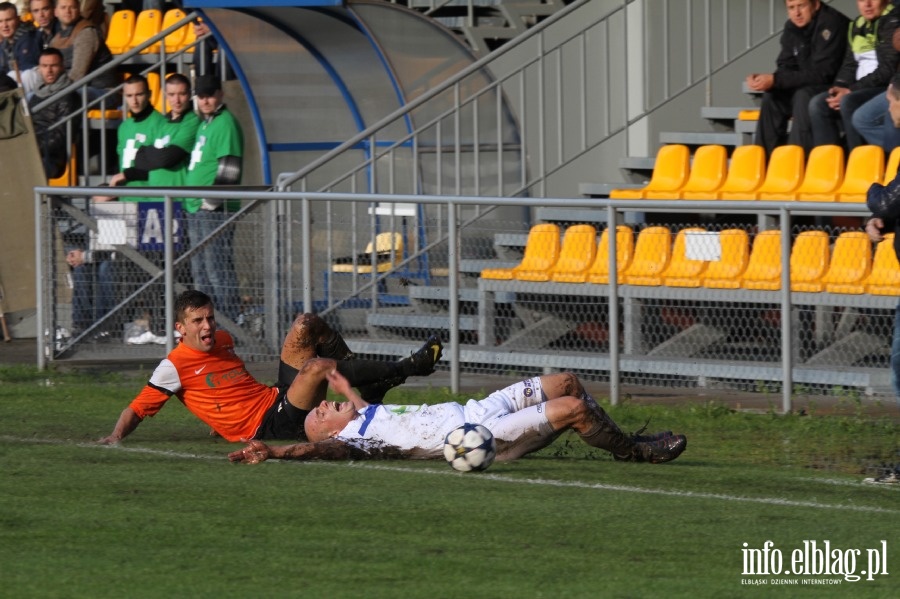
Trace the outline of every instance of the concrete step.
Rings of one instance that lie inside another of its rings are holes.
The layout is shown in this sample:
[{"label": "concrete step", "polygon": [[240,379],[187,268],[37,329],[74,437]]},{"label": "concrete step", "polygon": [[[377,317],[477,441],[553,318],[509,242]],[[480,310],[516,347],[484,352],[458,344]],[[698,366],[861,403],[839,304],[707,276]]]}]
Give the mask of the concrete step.
[{"label": "concrete step", "polygon": [[494,248],[524,248],[527,242],[527,233],[494,233]]},{"label": "concrete step", "polygon": [[519,260],[482,259],[461,259],[459,262],[460,273],[480,275],[481,271],[487,268],[511,268],[519,265]]},{"label": "concrete step", "polygon": [[644,186],[641,184],[616,182],[614,183],[583,183],[579,184],[579,193],[584,196],[589,197],[608,197],[612,189],[638,189]]},{"label": "concrete step", "polygon": [[[422,300],[449,303],[450,291],[449,287],[439,286],[411,286],[408,288],[410,299],[417,300]],[[477,288],[459,288],[458,293],[459,301],[476,303],[479,299],[479,293]],[[516,294],[512,292],[496,292],[494,300],[497,303],[512,303],[515,299]]]},{"label": "concrete step", "polygon": [[660,142],[666,144],[683,144],[693,146],[715,144],[727,146],[736,146],[743,145],[743,138],[741,134],[730,132],[662,132],[660,135]]},{"label": "concrete step", "polygon": [[724,121],[732,121],[737,120],[741,111],[746,110],[754,110],[756,107],[732,107],[710,106],[701,107],[701,117],[709,120]]},{"label": "concrete step", "polygon": [[[537,219],[543,222],[570,223],[606,223],[607,213],[605,209],[556,208],[538,207],[535,213]],[[608,191],[605,195],[600,197],[608,197]],[[620,187],[611,187],[615,189]]]},{"label": "concrete step", "polygon": [[[425,315],[410,311],[405,313],[385,313],[381,312],[369,314],[367,318],[367,327],[398,329],[406,330],[421,329],[433,331],[449,330],[449,316],[440,314]],[[478,318],[474,316],[459,316],[459,329],[465,331],[478,331]]]},{"label": "concrete step", "polygon": [[655,162],[655,157],[648,157],[630,156],[628,157],[624,157],[619,160],[619,167],[626,170],[652,172]]}]

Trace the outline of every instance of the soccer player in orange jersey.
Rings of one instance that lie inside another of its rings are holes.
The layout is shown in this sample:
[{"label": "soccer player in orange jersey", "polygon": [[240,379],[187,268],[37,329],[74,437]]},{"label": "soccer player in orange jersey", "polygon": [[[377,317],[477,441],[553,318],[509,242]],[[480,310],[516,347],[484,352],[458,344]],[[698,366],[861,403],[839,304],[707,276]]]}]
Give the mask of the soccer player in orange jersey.
[{"label": "soccer player in orange jersey", "polygon": [[355,359],[341,337],[320,318],[312,314],[302,314],[297,317],[287,335],[282,349],[278,380],[275,386],[268,386],[253,379],[234,350],[234,340],[227,331],[217,329],[213,304],[209,295],[190,289],[176,299],[176,329],[181,335],[181,341],[157,367],[146,386],[122,412],[111,434],[99,440],[100,444],[115,444],[134,431],[145,418],[154,416],[172,396],[176,397],[195,415],[228,441],[247,439],[302,439],[305,416],[325,398],[328,382],[325,375],[336,369],[372,401],[379,401],[387,389],[400,384],[409,376],[423,376],[431,373],[442,352],[440,338],[432,335],[422,348],[410,356],[395,362],[385,362]]}]

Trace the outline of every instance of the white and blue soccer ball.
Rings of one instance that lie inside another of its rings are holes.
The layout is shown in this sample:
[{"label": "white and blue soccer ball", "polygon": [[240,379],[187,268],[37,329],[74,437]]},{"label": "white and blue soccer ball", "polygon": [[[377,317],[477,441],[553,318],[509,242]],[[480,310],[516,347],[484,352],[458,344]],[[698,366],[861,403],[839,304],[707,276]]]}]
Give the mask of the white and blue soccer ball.
[{"label": "white and blue soccer ball", "polygon": [[493,462],[496,456],[496,446],[494,437],[490,430],[483,425],[466,423],[453,430],[445,437],[444,456],[451,467],[460,472],[482,471],[488,468]]}]

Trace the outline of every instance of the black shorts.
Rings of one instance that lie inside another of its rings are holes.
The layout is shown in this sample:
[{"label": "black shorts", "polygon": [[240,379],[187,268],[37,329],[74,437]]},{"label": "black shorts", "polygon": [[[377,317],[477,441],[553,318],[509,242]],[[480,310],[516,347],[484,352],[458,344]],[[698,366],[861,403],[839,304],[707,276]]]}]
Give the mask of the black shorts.
[{"label": "black shorts", "polygon": [[279,392],[272,406],[267,410],[254,438],[260,440],[306,440],[304,429],[304,421],[309,411],[300,409],[291,404],[287,397],[288,385],[278,384]]}]

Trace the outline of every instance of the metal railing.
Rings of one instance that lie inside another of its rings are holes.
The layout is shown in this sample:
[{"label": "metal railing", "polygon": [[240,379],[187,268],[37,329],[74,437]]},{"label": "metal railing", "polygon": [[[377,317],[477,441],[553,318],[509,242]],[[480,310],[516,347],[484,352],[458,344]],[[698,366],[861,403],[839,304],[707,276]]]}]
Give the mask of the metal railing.
[{"label": "metal railing", "polygon": [[[593,209],[599,222],[619,222],[624,213],[637,210],[684,215],[684,222],[673,229],[697,224],[696,215],[711,209],[708,201],[630,201],[367,194],[217,190],[204,190],[209,198],[242,199],[246,206],[221,228],[236,226],[259,210],[276,212],[278,203],[299,204],[304,215],[327,204],[415,201],[443,209],[447,219],[428,224],[449,243],[430,251],[436,260],[448,266],[439,286],[404,289],[409,298],[420,298],[397,313],[386,312],[368,292],[374,288],[399,283],[394,272],[372,268],[342,275],[356,279],[356,284],[340,286],[346,305],[327,314],[357,353],[376,356],[404,354],[417,346],[424,328],[445,330],[452,389],[457,390],[463,372],[575,370],[609,382],[612,401],[618,401],[624,382],[680,384],[708,384],[712,380],[743,379],[780,390],[783,410],[790,411],[795,384],[855,388],[882,393],[888,369],[884,352],[889,348],[896,297],[883,295],[791,292],[791,245],[797,216],[865,215],[865,205],[798,202],[715,202],[717,214],[752,217],[751,235],[762,222],[781,230],[781,272],[778,291],[722,290],[623,285],[613,275],[607,285],[487,282],[461,256],[463,249],[483,241],[476,227],[462,227],[458,214],[466,207],[546,206]],[[337,277],[329,257],[334,253],[322,243],[328,233],[305,218],[287,230],[272,226],[269,216],[245,222],[254,229],[244,236],[242,252],[265,257],[266,274],[247,272],[257,267],[249,263],[240,274],[241,294],[258,299],[262,323],[252,327],[226,321],[252,359],[278,359],[281,337],[295,310],[315,311],[324,294],[323,276]],[[58,273],[60,244],[48,212],[52,203],[45,194],[93,194],[99,189],[36,188],[39,310],[38,362],[103,356],[120,358],[144,348],[93,345],[87,335],[60,346],[53,333],[65,318],[66,293]],[[179,277],[178,270],[193,250],[184,248],[179,256],[167,234],[165,256],[157,270],[146,269],[140,288],[164,281],[165,297],[163,332],[173,330],[172,295],[191,281]],[[166,198],[164,231],[173,231],[171,200],[185,191],[137,188],[127,190],[128,195]],[[862,341],[878,340],[877,346],[847,347],[850,331]],[[300,257],[294,260],[281,248],[288,237],[295,241]],[[606,337],[585,343],[599,323],[607,323]],[[617,274],[615,237],[611,236],[609,272]],[[283,289],[286,273],[297,270],[298,285]],[[139,251],[121,245],[124,259],[140,261]],[[120,307],[140,296],[140,289],[122,300]],[[523,237],[528,223],[517,223]],[[164,356],[161,347],[148,355]],[[488,262],[503,265],[502,257]],[[294,304],[295,297],[311,298]],[[744,323],[749,313],[760,313]]]},{"label": "metal railing", "polygon": [[[92,83],[109,72],[118,73],[124,68],[130,68],[145,76],[151,72],[159,73],[161,85],[159,93],[163,94],[166,75],[170,72],[185,72],[194,65],[194,59],[205,60],[205,46],[211,34],[200,37],[172,53],[167,52],[164,41],[167,36],[184,26],[188,26],[201,15],[197,12],[191,12],[182,19],[125,52],[114,56],[113,60],[32,107],[31,112],[39,111],[72,92],[78,94],[81,100],[81,107],[48,128],[66,127],[67,148],[73,148],[75,139],[79,138],[80,171],[77,175],[88,184],[92,175],[101,181],[107,179],[108,158],[110,150],[107,137],[101,133],[93,139],[91,133],[94,129],[102,132],[119,120],[110,116],[110,111],[120,110],[126,116],[121,96],[124,82],[106,90],[96,98],[89,100],[88,89]],[[152,54],[143,54],[143,50],[159,43],[159,51]],[[92,173],[90,161],[92,156],[98,161]],[[91,111],[98,111],[97,118],[90,118]],[[77,180],[75,173],[69,173],[70,180]],[[140,62],[132,62],[132,58],[145,58]],[[71,153],[67,158],[67,164],[72,162]],[[169,70],[174,65],[174,71]]]},{"label": "metal railing", "polygon": [[[695,3],[673,0],[649,3],[632,0],[591,6],[613,6],[573,26],[565,19],[589,6],[587,0],[579,0],[385,117],[297,171],[278,175],[276,188],[308,191],[431,194],[546,197],[551,179],[566,179],[571,164],[592,159],[602,148],[611,147],[620,155],[629,155],[630,128],[697,85],[705,85],[710,98],[714,78],[732,61],[775,36],[775,0],[747,0],[741,4],[704,2],[699,16],[691,9]],[[412,250],[404,267],[447,239],[428,239]],[[463,214],[463,222],[475,222],[496,212],[492,207]],[[334,163],[352,156],[355,166],[333,177]],[[678,18],[691,25],[688,37],[673,35]],[[668,68],[676,56],[680,64],[694,65],[679,75]],[[617,173],[617,165],[600,164],[599,173]],[[732,28],[714,26],[720,22],[743,24],[735,35]],[[506,115],[509,110],[514,114],[512,141]],[[751,27],[762,11],[768,16],[760,27]],[[654,62],[662,65],[662,76],[649,69]],[[409,133],[397,137],[398,123]],[[320,217],[327,221],[333,212],[329,209]],[[441,216],[420,214],[414,220]],[[692,104],[690,109],[699,118],[699,109]]]}]

